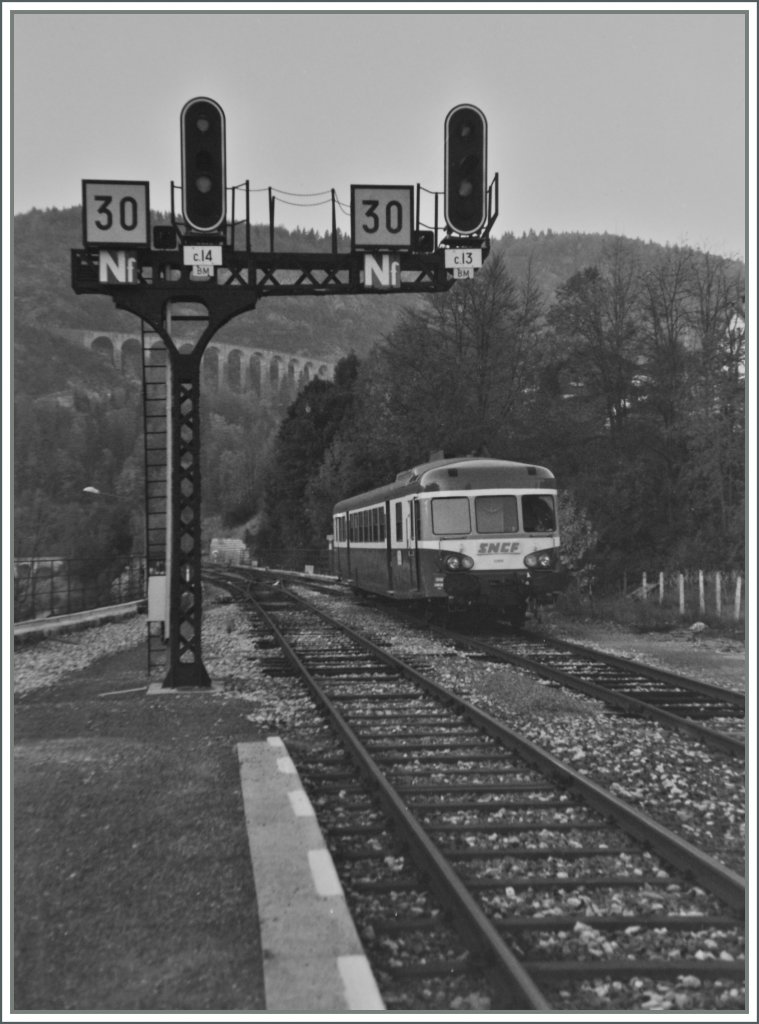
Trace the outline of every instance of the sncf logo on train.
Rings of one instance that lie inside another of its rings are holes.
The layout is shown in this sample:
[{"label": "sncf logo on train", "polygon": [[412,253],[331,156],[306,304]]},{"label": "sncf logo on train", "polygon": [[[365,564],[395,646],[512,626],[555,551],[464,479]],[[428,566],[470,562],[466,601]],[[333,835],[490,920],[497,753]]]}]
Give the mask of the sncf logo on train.
[{"label": "sncf logo on train", "polygon": [[503,554],[516,553],[520,551],[520,543],[515,541],[510,542],[481,542],[477,551],[477,555]]}]

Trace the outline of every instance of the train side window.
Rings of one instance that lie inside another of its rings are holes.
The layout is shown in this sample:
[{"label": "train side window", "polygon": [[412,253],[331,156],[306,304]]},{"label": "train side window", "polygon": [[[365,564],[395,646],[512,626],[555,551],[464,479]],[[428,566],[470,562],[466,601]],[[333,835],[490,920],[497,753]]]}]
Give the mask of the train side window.
[{"label": "train side window", "polygon": [[396,542],[403,542],[403,511],[402,502],[398,501],[395,506],[395,536]]},{"label": "train side window", "polygon": [[488,534],[516,533],[518,529],[517,498],[512,495],[484,495],[475,498],[475,507],[476,525],[478,533]]},{"label": "train side window", "polygon": [[386,511],[384,506],[378,510],[379,514],[379,533],[378,540],[382,542],[386,541]]},{"label": "train side window", "polygon": [[470,509],[468,497],[456,497],[452,498],[432,498],[432,525],[433,533],[438,535],[451,534],[466,534],[470,532],[471,528]]},{"label": "train side window", "polygon": [[553,532],[556,528],[556,520],[553,496],[535,495],[525,495],[522,499],[522,509],[524,528],[525,532]]}]

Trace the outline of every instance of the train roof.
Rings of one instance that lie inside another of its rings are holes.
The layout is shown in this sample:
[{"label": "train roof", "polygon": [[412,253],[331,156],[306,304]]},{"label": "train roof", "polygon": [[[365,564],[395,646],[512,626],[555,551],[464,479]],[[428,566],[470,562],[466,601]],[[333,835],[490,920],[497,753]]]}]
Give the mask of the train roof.
[{"label": "train roof", "polygon": [[399,473],[394,482],[340,501],[335,506],[334,511],[339,512],[409,494],[422,492],[485,489],[528,489],[556,488],[556,482],[551,471],[541,466],[483,457],[471,458],[451,458],[426,462]]}]

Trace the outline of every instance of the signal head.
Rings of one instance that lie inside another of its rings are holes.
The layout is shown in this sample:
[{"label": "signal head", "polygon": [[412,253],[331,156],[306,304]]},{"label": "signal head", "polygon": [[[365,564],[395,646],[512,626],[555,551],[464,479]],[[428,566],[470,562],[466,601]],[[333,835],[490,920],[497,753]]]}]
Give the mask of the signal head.
[{"label": "signal head", "polygon": [[218,229],[225,221],[226,205],[225,115],[221,107],[211,99],[200,97],[189,101],[184,107],[181,114],[182,185],[183,216],[190,228],[199,232],[210,232]]},{"label": "signal head", "polygon": [[461,104],[450,111],[445,120],[445,217],[449,230],[459,234],[474,234],[482,228],[487,218],[487,122],[483,113],[475,105]]}]

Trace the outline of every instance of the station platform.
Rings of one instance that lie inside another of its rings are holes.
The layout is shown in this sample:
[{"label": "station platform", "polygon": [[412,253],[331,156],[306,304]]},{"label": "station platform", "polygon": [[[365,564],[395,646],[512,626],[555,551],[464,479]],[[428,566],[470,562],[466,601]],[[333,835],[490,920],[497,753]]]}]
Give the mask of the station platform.
[{"label": "station platform", "polygon": [[70,632],[109,622],[119,622],[132,617],[145,610],[146,602],[141,600],[61,615],[21,621],[13,624],[14,641],[18,644],[27,641],[33,642],[47,637]]},{"label": "station platform", "polygon": [[51,685],[16,695],[14,714],[15,1012],[161,1012],[286,1014],[289,1021],[301,1014],[364,1014],[385,1009],[314,812],[282,739],[254,721],[247,701],[222,690],[180,692],[147,683],[144,646],[111,654]]}]

